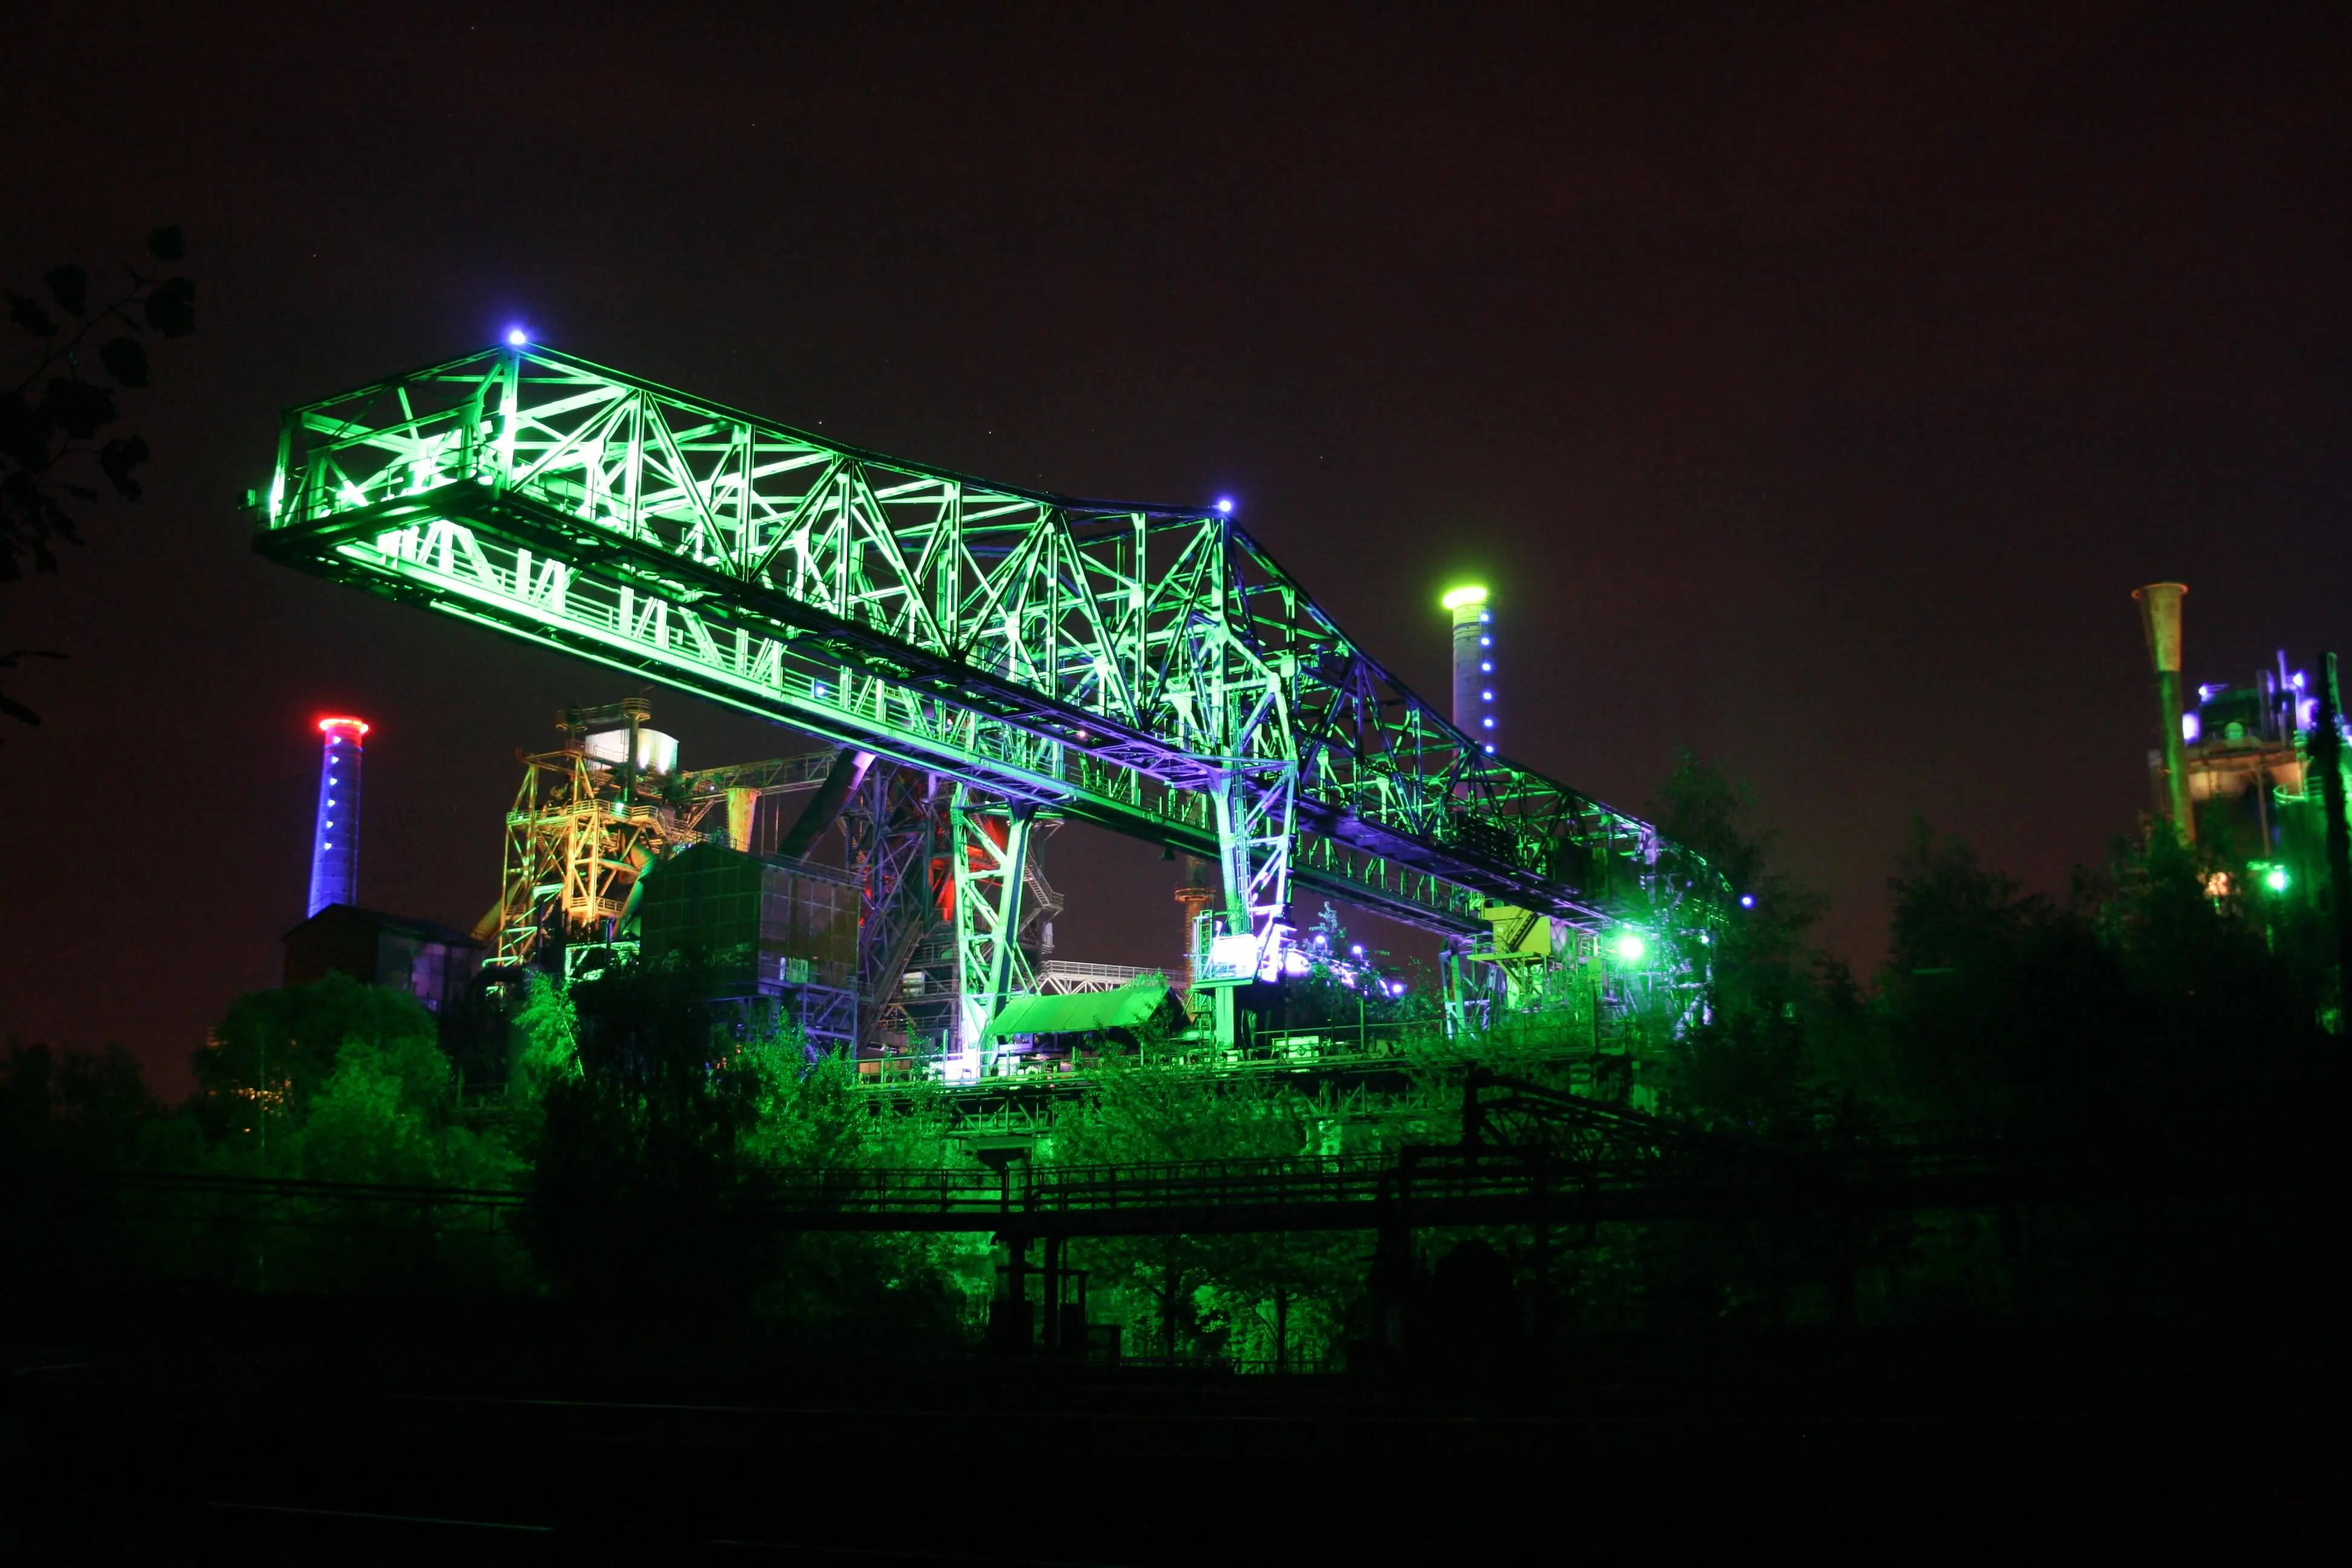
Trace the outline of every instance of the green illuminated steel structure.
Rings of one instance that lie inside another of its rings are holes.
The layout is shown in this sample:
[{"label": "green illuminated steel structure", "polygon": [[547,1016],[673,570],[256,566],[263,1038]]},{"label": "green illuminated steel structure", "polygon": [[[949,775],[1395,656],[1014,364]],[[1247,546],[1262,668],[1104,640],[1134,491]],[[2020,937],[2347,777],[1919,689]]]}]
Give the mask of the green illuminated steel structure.
[{"label": "green illuminated steel structure", "polygon": [[1497,901],[1594,930],[1621,921],[1698,925],[1718,918],[1720,879],[1642,821],[1487,753],[1361,651],[1283,568],[1223,510],[1081,500],[998,484],[850,447],[533,345],[509,345],[422,369],[289,410],[271,486],[257,498],[262,552],[305,570],[623,668],[956,782],[957,920],[967,974],[989,976],[968,1039],[1019,975],[1011,944],[1029,817],[1041,808],[1214,860],[1222,871],[1221,931],[1248,939],[1256,962],[1223,977],[1240,980],[1276,961],[1294,888],[1307,888],[1460,940],[1489,928],[1482,910]]}]

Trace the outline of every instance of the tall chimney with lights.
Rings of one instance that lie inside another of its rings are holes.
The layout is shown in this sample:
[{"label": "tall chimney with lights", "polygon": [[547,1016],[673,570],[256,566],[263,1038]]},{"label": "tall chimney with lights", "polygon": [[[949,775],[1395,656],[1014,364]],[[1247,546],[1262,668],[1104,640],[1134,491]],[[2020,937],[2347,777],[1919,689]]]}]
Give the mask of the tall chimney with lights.
[{"label": "tall chimney with lights", "polygon": [[323,737],[321,770],[315,820],[310,880],[307,914],[312,917],[331,905],[356,905],[362,770],[362,739],[370,726],[362,721],[349,716],[321,719],[317,725]]},{"label": "tall chimney with lights", "polygon": [[1440,603],[1452,614],[1453,678],[1453,722],[1479,744],[1486,754],[1496,752],[1494,626],[1487,588],[1471,584],[1457,587],[1444,594]]},{"label": "tall chimney with lights", "polygon": [[2133,596],[2140,605],[2146,635],[2157,679],[2162,740],[2161,763],[2165,812],[2184,841],[2194,843],[2196,833],[2186,768],[2181,679],[2182,658],[2182,601],[2189,589],[2178,583],[2156,583],[2136,589]]}]

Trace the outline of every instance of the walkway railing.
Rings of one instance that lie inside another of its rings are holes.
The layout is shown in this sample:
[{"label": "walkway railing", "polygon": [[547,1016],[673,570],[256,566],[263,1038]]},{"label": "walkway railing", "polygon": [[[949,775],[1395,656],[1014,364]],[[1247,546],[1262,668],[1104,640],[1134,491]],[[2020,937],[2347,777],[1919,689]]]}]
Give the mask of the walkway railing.
[{"label": "walkway railing", "polygon": [[515,1189],[382,1185],[179,1173],[127,1173],[111,1184],[121,1205],[154,1219],[237,1218],[295,1226],[496,1229],[541,1206],[693,1212],[793,1229],[1057,1232],[1067,1234],[1234,1233],[1534,1221],[1659,1218],[1793,1207],[1813,1209],[2006,1202],[2079,1183],[2081,1169],[2010,1160],[1997,1145],[1874,1146],[1796,1154],[1631,1147],[1561,1159],[1538,1153],[1444,1146],[1407,1149],[1401,1157],[1342,1156],[1063,1166],[1016,1161],[1001,1172],[983,1168],[782,1170],[745,1173],[720,1186],[562,1194]]}]

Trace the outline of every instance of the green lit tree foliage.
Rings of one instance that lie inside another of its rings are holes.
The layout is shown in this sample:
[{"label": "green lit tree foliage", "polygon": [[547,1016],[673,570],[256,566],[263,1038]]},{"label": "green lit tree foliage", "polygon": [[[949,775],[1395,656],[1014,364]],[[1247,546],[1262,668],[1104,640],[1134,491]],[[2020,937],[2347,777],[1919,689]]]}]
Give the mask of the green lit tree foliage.
[{"label": "green lit tree foliage", "polygon": [[309,984],[245,994],[233,1005],[192,1060],[197,1086],[196,1113],[214,1134],[249,1133],[257,1137],[307,1118],[311,1101],[332,1075],[346,1041],[359,1040],[412,1067],[436,1059],[446,1076],[446,1059],[439,1058],[435,1020],[412,995],[333,973]]},{"label": "green lit tree foliage", "polygon": [[304,1116],[278,1138],[270,1170],[316,1180],[416,1185],[483,1187],[509,1185],[520,1173],[520,1163],[501,1141],[453,1121],[453,1077],[448,1061],[431,1038],[404,1033],[384,1040],[347,1038],[329,1076],[307,1105]]},{"label": "green lit tree foliage", "polygon": [[690,962],[618,966],[567,990],[540,981],[520,1019],[525,1037],[513,1097],[531,1130],[532,1181],[541,1199],[530,1240],[551,1283],[566,1295],[626,1313],[756,1314],[874,1335],[923,1330],[950,1339],[971,1315],[968,1298],[984,1276],[984,1249],[959,1239],[789,1234],[757,1215],[761,1183],[881,1165],[937,1163],[951,1152],[936,1112],[883,1120],[857,1099],[845,1059],[809,1061],[798,1034],[765,1004],[715,1001],[707,973]]},{"label": "green lit tree foliage", "polygon": [[[1368,1243],[1357,1236],[1105,1237],[1076,1247],[1073,1263],[1090,1269],[1097,1310],[1126,1321],[1129,1353],[1180,1358],[1218,1354],[1254,1363],[1309,1363],[1329,1353],[1363,1283]],[[1337,1130],[1328,1107],[1286,1089],[1250,1084],[1217,1086],[1185,1073],[1148,1065],[1106,1063],[1087,1102],[1058,1118],[1046,1156],[1055,1163],[1129,1164],[1243,1158],[1277,1159],[1322,1153]]]},{"label": "green lit tree foliage", "polygon": [[455,1072],[437,1041],[436,1020],[411,995],[336,973],[305,985],[247,994],[236,1002],[194,1058],[199,1093],[191,1109],[215,1140],[207,1162],[218,1169],[310,1180],[403,1184],[499,1185],[514,1180],[520,1167],[502,1140],[461,1125],[457,1113]]}]

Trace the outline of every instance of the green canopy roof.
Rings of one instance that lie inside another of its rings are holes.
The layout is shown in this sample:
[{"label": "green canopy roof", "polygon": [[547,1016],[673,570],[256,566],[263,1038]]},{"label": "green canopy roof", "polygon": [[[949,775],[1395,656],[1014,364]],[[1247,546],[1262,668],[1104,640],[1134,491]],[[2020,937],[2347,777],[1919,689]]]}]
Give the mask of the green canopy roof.
[{"label": "green canopy roof", "polygon": [[1013,996],[996,1016],[986,1031],[989,1037],[1095,1032],[1111,1028],[1134,1027],[1151,1016],[1166,1000],[1170,985],[1164,974],[1151,972],[1115,990],[1059,994],[1025,994]]}]

